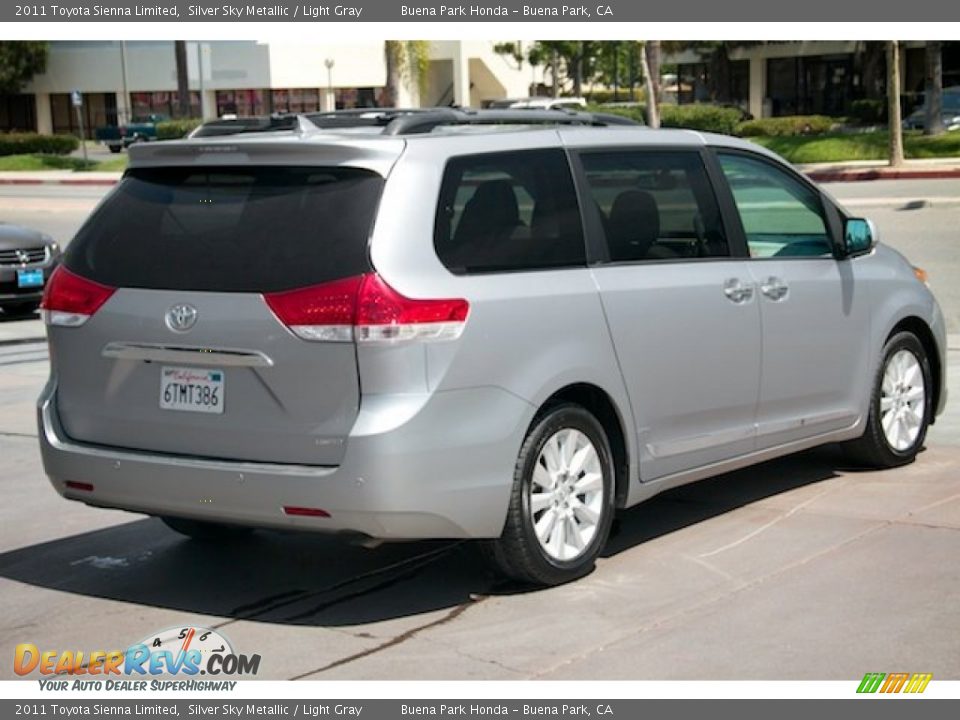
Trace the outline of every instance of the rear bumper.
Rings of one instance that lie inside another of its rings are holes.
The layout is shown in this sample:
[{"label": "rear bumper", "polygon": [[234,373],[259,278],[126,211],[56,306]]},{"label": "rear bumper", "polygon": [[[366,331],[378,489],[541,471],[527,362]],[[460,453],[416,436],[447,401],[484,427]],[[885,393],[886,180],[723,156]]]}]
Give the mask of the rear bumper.
[{"label": "rear bumper", "polygon": [[[78,443],[65,436],[56,413],[56,382],[50,381],[38,401],[39,434],[44,468],[54,488],[65,497],[92,505],[147,513],[262,527],[329,532],[352,532],[383,539],[468,538],[496,537],[501,533],[511,488],[514,462],[535,408],[506,391],[491,387],[418,395],[365,397],[341,466],[323,467],[235,462],[158,454]],[[323,508],[330,517],[287,516],[283,507]],[[93,484],[93,491],[67,489],[67,481]]]}]

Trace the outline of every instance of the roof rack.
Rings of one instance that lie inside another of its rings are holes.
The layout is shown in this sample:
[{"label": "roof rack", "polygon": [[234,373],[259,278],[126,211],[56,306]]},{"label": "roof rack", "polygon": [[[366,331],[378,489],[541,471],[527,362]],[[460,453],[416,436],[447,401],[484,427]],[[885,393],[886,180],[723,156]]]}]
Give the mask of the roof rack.
[{"label": "roof rack", "polygon": [[253,116],[214,120],[203,123],[191,133],[188,137],[209,137],[248,133],[293,130],[298,127],[297,115],[275,113],[269,116]]},{"label": "roof rack", "polygon": [[625,117],[609,114],[582,112],[561,108],[540,110],[536,109],[515,109],[473,110],[446,108],[436,108],[417,113],[402,114],[394,118],[384,129],[383,135],[400,135],[428,133],[439,126],[472,125],[531,125],[535,124],[554,125],[607,126],[612,125],[637,125],[638,123]]},{"label": "roof rack", "polygon": [[637,126],[637,122],[625,117],[611,114],[583,112],[566,109],[510,109],[478,110],[444,107],[440,108],[362,108],[301,114],[274,114],[270,116],[216,120],[205,123],[192,133],[190,137],[206,137],[246,133],[292,130],[303,133],[313,129],[320,130],[365,127],[383,127],[382,134],[391,136],[429,133],[436,128],[446,126],[481,125],[559,125],[604,126],[618,125]]}]

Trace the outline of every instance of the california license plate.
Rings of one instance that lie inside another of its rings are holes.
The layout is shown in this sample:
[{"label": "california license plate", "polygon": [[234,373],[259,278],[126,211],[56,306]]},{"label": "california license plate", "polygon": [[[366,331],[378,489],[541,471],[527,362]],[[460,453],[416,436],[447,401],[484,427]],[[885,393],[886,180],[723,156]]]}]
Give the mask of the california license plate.
[{"label": "california license plate", "polygon": [[161,370],[160,408],[170,410],[219,414],[223,414],[224,402],[224,374],[222,370],[214,370],[163,366]]},{"label": "california license plate", "polygon": [[17,271],[17,284],[18,288],[29,288],[42,287],[44,283],[43,269],[21,269]]}]

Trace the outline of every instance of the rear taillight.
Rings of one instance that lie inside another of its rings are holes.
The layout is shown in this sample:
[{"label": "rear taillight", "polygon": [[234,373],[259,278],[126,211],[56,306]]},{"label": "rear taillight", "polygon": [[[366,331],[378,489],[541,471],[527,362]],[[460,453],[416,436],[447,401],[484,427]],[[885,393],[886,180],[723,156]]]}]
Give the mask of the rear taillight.
[{"label": "rear taillight", "polygon": [[389,286],[375,272],[301,289],[264,295],[265,301],[281,321],[302,339],[314,341],[389,343],[411,340],[445,340],[458,338],[462,332],[469,310],[469,303],[463,299],[413,299],[405,297]]},{"label": "rear taillight", "polygon": [[46,323],[53,326],[74,327],[83,325],[114,293],[114,289],[78,276],[59,265],[51,276],[44,291],[41,306]]}]

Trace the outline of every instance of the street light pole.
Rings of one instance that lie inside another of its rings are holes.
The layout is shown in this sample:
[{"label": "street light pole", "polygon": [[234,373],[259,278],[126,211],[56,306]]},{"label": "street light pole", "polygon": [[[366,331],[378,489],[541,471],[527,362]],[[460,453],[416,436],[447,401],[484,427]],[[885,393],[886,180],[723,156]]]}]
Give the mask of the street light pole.
[{"label": "street light pole", "polygon": [[335,62],[333,58],[326,58],[324,62],[328,75],[328,101],[331,105],[330,110],[336,110],[336,104],[333,85],[332,72]]}]

